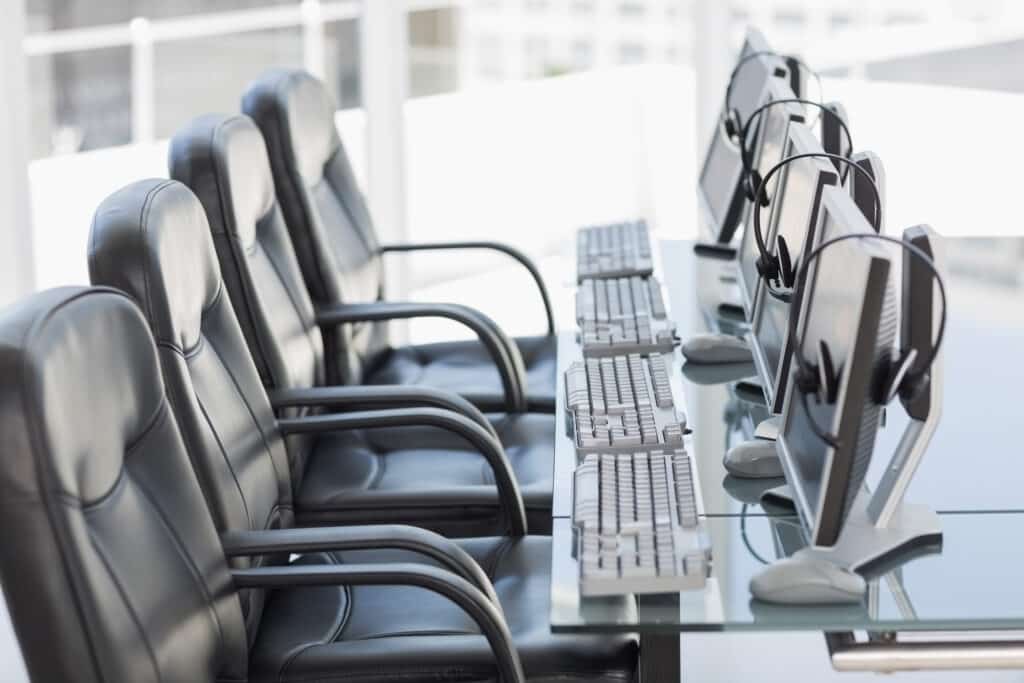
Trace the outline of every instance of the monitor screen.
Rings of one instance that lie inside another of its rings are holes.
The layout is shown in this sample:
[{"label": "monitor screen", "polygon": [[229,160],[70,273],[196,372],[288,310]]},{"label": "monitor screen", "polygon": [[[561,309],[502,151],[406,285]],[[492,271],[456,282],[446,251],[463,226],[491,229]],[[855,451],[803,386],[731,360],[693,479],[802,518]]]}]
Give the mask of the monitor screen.
[{"label": "monitor screen", "polygon": [[[881,410],[872,395],[874,378],[879,365],[888,357],[895,339],[897,305],[889,280],[891,259],[886,248],[868,240],[848,240],[829,247],[810,266],[800,314],[798,333],[802,356],[814,365],[822,365],[819,347],[823,341],[829,349],[837,379],[836,401],[832,404],[810,396],[805,405],[794,386],[787,392],[779,441],[786,476],[793,489],[799,512],[810,530],[815,545],[834,545],[866,474],[874,445]],[[848,195],[829,188],[825,191],[818,231],[823,241],[845,234],[873,232]],[[814,426],[837,437],[839,447],[833,448],[816,434]]]},{"label": "monitor screen", "polygon": [[[811,157],[793,161],[778,172],[779,181],[775,193],[769,195],[772,200],[771,206],[762,210],[766,213],[770,211],[766,243],[770,251],[775,252],[779,236],[784,237],[794,270],[798,269],[806,244],[813,243],[815,226],[823,187],[837,183],[837,176],[828,160]],[[760,287],[756,294],[752,323],[755,360],[765,381],[763,385],[770,407],[774,413],[781,413],[790,356],[786,346],[788,325],[791,308],[790,302],[776,297],[765,287]],[[803,124],[794,122],[789,125],[783,157],[820,151],[820,145],[811,132]]]},{"label": "monitor screen", "polygon": [[[727,114],[723,111],[717,121],[700,174],[699,191],[706,214],[706,222],[717,239],[724,241],[730,240],[740,218],[739,211],[740,205],[736,203],[738,185],[742,171],[742,162],[738,145],[729,139],[721,122]],[[765,101],[767,95],[765,91],[771,75],[781,69],[785,75],[783,62],[777,58],[766,56],[749,60],[737,72],[731,90],[728,106],[737,110],[744,119],[758,106]],[[739,59],[751,54],[769,50],[759,33],[750,32],[740,53]]]}]

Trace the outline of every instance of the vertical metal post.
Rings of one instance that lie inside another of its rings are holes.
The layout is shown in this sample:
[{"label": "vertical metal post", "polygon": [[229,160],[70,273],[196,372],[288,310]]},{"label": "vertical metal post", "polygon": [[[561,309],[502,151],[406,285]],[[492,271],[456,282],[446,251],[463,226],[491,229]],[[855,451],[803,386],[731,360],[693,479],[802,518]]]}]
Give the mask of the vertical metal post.
[{"label": "vertical metal post", "polygon": [[[366,119],[367,181],[368,204],[382,241],[390,243],[407,241],[406,188],[405,105],[408,88],[409,69],[408,58],[408,19],[405,1],[364,0],[362,5],[361,28],[361,86]],[[400,299],[408,293],[408,281],[403,275],[403,267],[388,268],[387,286],[389,299]],[[400,336],[401,329],[393,325],[396,336]]]},{"label": "vertical metal post", "polygon": [[[0,26],[0,91],[4,97],[4,104],[0,108],[0,307],[5,307],[14,300],[32,291],[35,285],[33,238],[28,170],[30,156],[29,95],[27,76],[27,62],[23,49],[26,26],[26,0],[9,1]],[[0,590],[0,666],[4,679],[16,683],[28,683],[29,679],[16,635],[12,626],[6,602]]]},{"label": "vertical metal post", "polygon": [[318,78],[324,79],[326,71],[326,54],[324,32],[324,24],[320,0],[302,0],[301,5],[304,69]]},{"label": "vertical metal post", "polygon": [[[25,0],[14,0],[0,23],[0,91],[4,96],[4,104],[0,108],[0,306],[5,306],[15,299],[33,290],[35,285],[34,256],[28,173],[30,135],[28,109],[30,100],[27,79],[27,62],[22,48],[26,25]],[[4,634],[0,632],[0,640],[4,639]]]},{"label": "vertical metal post", "polygon": [[696,133],[698,164],[703,163],[703,156],[721,106],[723,92],[729,73],[729,57],[734,48],[725,37],[729,35],[728,3],[717,0],[695,0],[692,6],[693,16],[694,48],[693,60],[696,82],[696,95],[694,99],[696,110]]},{"label": "vertical metal post", "polygon": [[133,143],[147,143],[155,140],[155,101],[154,46],[151,23],[147,18],[135,17],[129,24],[131,36],[131,75],[132,139]]}]

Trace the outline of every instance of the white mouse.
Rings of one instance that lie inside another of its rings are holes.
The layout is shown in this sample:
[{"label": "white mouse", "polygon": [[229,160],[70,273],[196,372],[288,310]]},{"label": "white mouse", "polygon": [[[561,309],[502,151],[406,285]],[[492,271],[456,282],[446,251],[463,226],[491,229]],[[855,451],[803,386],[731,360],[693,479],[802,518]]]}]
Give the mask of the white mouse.
[{"label": "white mouse", "polygon": [[866,592],[866,583],[862,576],[837,565],[808,548],[803,548],[787,558],[774,562],[750,580],[750,590],[753,596],[762,601],[779,604],[813,605],[818,604],[855,604],[862,600]]},{"label": "white mouse", "polygon": [[691,338],[682,344],[681,351],[688,361],[695,363],[713,364],[720,363],[751,363],[753,359],[750,348],[744,340],[733,335],[723,334],[702,334]]},{"label": "white mouse", "polygon": [[775,478],[784,476],[780,459],[778,455],[775,441],[762,439],[754,439],[737,444],[727,451],[723,460],[724,466],[728,473],[736,477],[750,479]]}]

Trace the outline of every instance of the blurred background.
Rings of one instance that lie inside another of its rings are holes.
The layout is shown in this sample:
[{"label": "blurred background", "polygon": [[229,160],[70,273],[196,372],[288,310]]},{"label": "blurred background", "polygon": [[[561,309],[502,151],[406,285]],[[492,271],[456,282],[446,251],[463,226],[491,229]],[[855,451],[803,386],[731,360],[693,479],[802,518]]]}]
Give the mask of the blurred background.
[{"label": "blurred background", "polygon": [[[558,267],[577,226],[644,215],[661,236],[692,237],[695,233],[694,185],[704,143],[716,122],[724,86],[746,27],[757,26],[778,51],[799,54],[825,77],[823,92],[807,96],[844,102],[858,148],[879,152],[890,171],[891,224],[928,221],[947,234],[1020,231],[1005,211],[1014,192],[1009,173],[973,173],[973,187],[952,179],[928,154],[950,148],[949,126],[995,115],[963,153],[983,167],[1014,153],[1015,139],[1000,133],[1023,113],[1024,3],[1002,0],[107,0],[13,0],[25,3],[23,28],[16,37],[27,74],[23,153],[28,162],[30,235],[19,237],[32,288],[85,281],[84,242],[92,210],[105,194],[140,176],[165,175],[166,139],[191,117],[209,111],[235,111],[246,82],[271,65],[303,66],[323,78],[336,98],[340,130],[383,234],[391,239],[497,238],[513,242],[538,259],[553,285],[566,276]],[[502,287],[530,287],[527,277],[497,257],[482,255],[452,263],[435,255],[395,256],[391,287],[414,299],[455,299],[486,308]],[[538,331],[541,311],[527,310],[495,314],[514,333]],[[456,328],[419,320],[407,333],[417,340],[452,336]]]}]

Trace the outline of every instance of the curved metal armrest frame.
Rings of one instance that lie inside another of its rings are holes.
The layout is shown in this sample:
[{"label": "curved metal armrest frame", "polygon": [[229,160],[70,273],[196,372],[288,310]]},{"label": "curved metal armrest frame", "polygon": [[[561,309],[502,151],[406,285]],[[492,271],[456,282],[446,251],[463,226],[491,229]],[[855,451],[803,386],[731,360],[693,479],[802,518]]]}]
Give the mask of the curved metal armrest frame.
[{"label": "curved metal armrest frame", "polygon": [[227,557],[240,557],[284,553],[301,553],[380,549],[399,549],[417,553],[433,560],[449,571],[471,583],[500,609],[500,603],[490,580],[476,561],[453,541],[431,531],[407,525],[367,525],[347,527],[322,527],[229,531],[221,534],[221,543]]},{"label": "curved metal armrest frame", "polygon": [[291,566],[276,566],[231,570],[232,577],[237,588],[288,588],[306,586],[341,585],[416,586],[446,597],[459,607],[475,621],[486,638],[494,654],[500,680],[512,683],[526,683],[519,656],[504,618],[494,604],[474,586],[463,578],[439,568],[411,563],[381,563],[376,564]]},{"label": "curved metal armrest frame", "polygon": [[[489,432],[497,440],[501,440],[493,425],[484,415],[478,407],[464,397],[454,393],[427,386],[373,385],[369,386],[336,386],[278,389],[272,389],[268,392],[271,403],[275,409],[294,407],[322,407],[336,411],[426,407],[438,408],[465,415]],[[498,405],[495,410],[500,411],[504,406]]]},{"label": "curved metal armrest frame", "polygon": [[458,322],[473,330],[494,361],[500,376],[506,400],[506,411],[518,414],[526,411],[525,380],[525,366],[519,349],[489,317],[469,307],[455,304],[400,302],[377,302],[358,304],[347,304],[318,308],[317,321],[322,328],[351,323],[425,317],[442,317]]},{"label": "curved metal armrest frame", "polygon": [[355,429],[393,428],[411,426],[435,427],[449,431],[462,437],[480,452],[491,468],[494,476],[501,508],[507,521],[509,534],[518,538],[527,534],[527,520],[525,507],[515,475],[500,442],[476,423],[460,414],[433,408],[414,408],[343,413],[279,419],[278,424],[283,434],[311,433]]},{"label": "curved metal armrest frame", "polygon": [[503,243],[491,241],[461,241],[453,242],[407,243],[383,245],[379,247],[379,253],[385,253],[476,249],[497,251],[505,254],[520,263],[530,274],[537,286],[544,306],[547,323],[547,336],[553,336],[556,330],[554,317],[549,295],[541,274],[533,261],[526,254],[511,246]]}]

